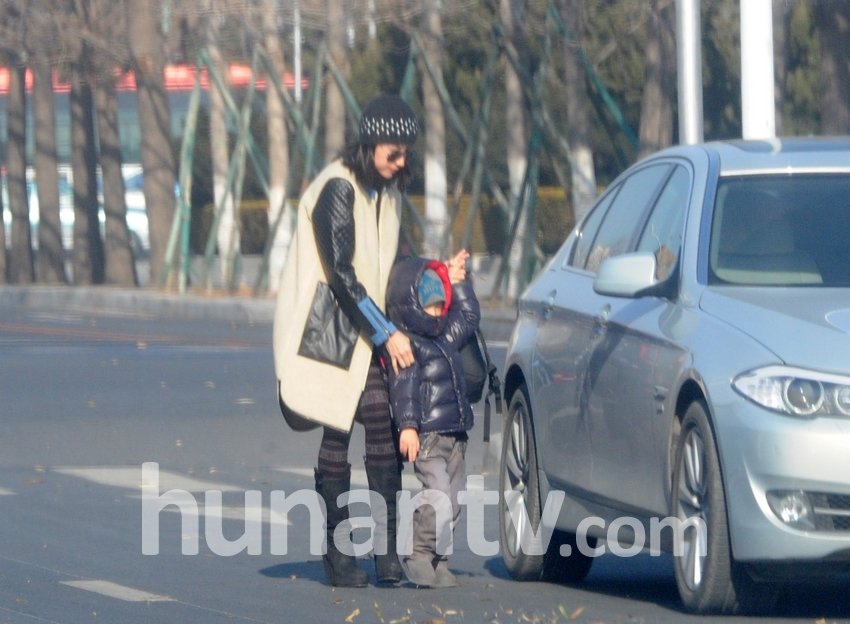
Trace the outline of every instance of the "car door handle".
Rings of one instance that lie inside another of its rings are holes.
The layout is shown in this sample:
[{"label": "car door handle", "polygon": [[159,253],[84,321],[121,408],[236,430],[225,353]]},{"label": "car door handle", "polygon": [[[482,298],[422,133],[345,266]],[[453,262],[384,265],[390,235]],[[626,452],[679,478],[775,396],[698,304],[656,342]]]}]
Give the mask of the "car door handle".
[{"label": "car door handle", "polygon": [[594,328],[594,333],[598,335],[604,334],[607,330],[608,323],[611,311],[611,306],[607,303],[594,318],[593,324]]},{"label": "car door handle", "polygon": [[557,291],[553,290],[554,291],[549,292],[542,302],[541,312],[543,320],[548,320],[551,316],[554,308]]}]

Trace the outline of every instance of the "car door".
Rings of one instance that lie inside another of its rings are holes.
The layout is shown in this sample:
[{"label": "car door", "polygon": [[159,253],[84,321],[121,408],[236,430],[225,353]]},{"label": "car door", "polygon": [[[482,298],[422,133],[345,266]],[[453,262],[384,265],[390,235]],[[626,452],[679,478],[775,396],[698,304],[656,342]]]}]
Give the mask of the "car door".
[{"label": "car door", "polygon": [[579,417],[577,364],[587,357],[593,329],[592,319],[578,311],[591,308],[591,302],[583,301],[588,296],[592,297],[592,275],[571,263],[571,258],[578,256],[585,257],[608,208],[619,190],[618,186],[612,189],[600,200],[579,229],[572,246],[548,272],[535,281],[533,297],[541,306],[530,381],[534,402],[538,449],[542,468],[549,474],[557,476],[561,488],[586,488],[589,484],[591,466],[584,453],[589,441],[586,423]]},{"label": "car door", "polygon": [[[677,312],[676,300],[653,296],[628,299],[597,295],[593,305],[597,308],[597,331],[581,392],[582,416],[588,420],[591,460],[593,467],[590,489],[607,500],[620,502],[620,508],[655,511],[663,510],[670,415],[664,413],[670,383],[677,378],[684,354],[661,329],[673,323]],[[661,281],[674,274],[680,253],[692,177],[687,166],[675,165],[666,176],[647,217],[635,231],[636,251],[654,251],[657,263],[656,277]],[[603,241],[607,238],[603,227],[598,238]]]},{"label": "car door", "polygon": [[664,163],[643,167],[612,187],[598,202],[583,223],[570,257],[557,274],[547,276],[537,294],[545,303],[536,343],[535,369],[544,371],[533,391],[537,399],[537,439],[543,468],[551,480],[566,490],[591,491],[596,457],[592,454],[595,419],[605,418],[594,411],[616,399],[592,391],[597,379],[594,371],[601,346],[605,348],[604,324],[612,306],[592,290],[595,271],[604,258],[628,252],[634,243],[633,239],[658,189],[669,174],[672,165]]}]

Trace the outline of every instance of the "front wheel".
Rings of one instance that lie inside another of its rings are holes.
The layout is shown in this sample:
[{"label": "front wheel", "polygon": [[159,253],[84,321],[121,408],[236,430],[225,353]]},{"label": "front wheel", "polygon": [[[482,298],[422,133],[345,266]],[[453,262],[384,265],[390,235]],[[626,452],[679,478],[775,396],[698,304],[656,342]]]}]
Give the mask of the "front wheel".
[{"label": "front wheel", "polygon": [[[516,580],[541,580],[559,582],[573,582],[582,580],[589,572],[593,558],[578,549],[575,535],[555,529],[547,542],[540,540],[548,535],[541,523],[545,507],[541,502],[536,451],[527,387],[523,384],[512,394],[505,420],[499,475],[500,499],[499,518],[501,555],[509,574]],[[596,543],[588,541],[591,548]]]},{"label": "front wheel", "polygon": [[732,555],[722,476],[714,435],[709,421],[707,406],[700,400],[690,405],[685,414],[677,444],[672,485],[672,513],[683,528],[674,547],[675,576],[680,597],[687,608],[699,613],[731,614],[769,609],[776,600],[776,587],[769,585],[756,583],[743,565],[736,563]]}]

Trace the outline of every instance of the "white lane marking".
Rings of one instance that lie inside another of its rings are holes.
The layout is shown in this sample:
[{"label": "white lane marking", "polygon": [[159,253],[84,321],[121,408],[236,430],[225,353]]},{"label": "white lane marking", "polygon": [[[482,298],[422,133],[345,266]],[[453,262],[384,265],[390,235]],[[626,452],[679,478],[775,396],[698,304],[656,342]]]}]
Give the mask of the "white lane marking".
[{"label": "white lane marking", "polygon": [[[178,513],[189,517],[220,518],[224,520],[230,520],[245,522],[246,516],[253,519],[259,511],[263,523],[273,525],[292,526],[292,522],[285,515],[275,512],[268,506],[258,506],[244,503],[222,504],[220,508],[216,506],[205,506],[203,498],[197,497],[195,507],[188,507],[184,509],[172,504],[163,507],[160,511]],[[184,530],[181,538],[185,540],[197,539],[199,535]],[[128,495],[132,499],[142,500],[140,495]]]},{"label": "white lane marking", "polygon": [[0,496],[4,496],[13,495],[17,493],[13,491],[2,487],[0,487]]},{"label": "white lane marking", "polygon": [[76,581],[61,581],[61,584],[113,598],[130,602],[153,602],[174,601],[169,597],[139,590],[108,581],[98,580],[80,580]]},{"label": "white lane marking", "polygon": [[[123,466],[95,466],[89,467],[59,466],[51,468],[55,472],[85,479],[98,484],[133,489],[152,487],[152,483],[142,483],[142,472],[141,467]],[[210,490],[218,490],[224,492],[244,491],[243,489],[234,485],[204,480],[181,474],[159,469],[159,488],[161,493],[173,489],[180,489],[192,492],[202,492]]]},{"label": "white lane marking", "polygon": [[[59,466],[50,469],[56,472],[84,479],[98,484],[137,490],[153,488],[155,484],[142,482],[140,468],[121,466],[79,467]],[[159,469],[159,495],[171,490],[180,489],[194,493],[211,491],[232,492],[245,492],[243,488],[228,484],[207,481]],[[196,499],[197,505],[195,509],[186,510],[187,514],[241,521],[255,513],[257,508],[248,504],[223,504],[220,509],[205,507],[201,500]],[[290,526],[292,522],[278,514],[272,514],[268,507],[261,507],[262,521],[269,524]],[[162,510],[173,512],[184,512],[173,505],[169,505]],[[197,539],[196,535],[184,535],[182,539]]]}]

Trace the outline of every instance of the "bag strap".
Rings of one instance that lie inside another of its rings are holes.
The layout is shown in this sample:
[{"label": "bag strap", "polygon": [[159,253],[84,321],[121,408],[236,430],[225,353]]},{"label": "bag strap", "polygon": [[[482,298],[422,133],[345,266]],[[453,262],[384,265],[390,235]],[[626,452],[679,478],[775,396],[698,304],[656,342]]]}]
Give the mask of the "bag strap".
[{"label": "bag strap", "polygon": [[476,336],[481,346],[489,379],[488,384],[488,388],[484,398],[484,409],[483,442],[490,442],[491,415],[490,404],[490,395],[494,396],[496,412],[500,417],[502,414],[502,403],[501,384],[498,374],[497,367],[492,363],[484,336],[479,327],[476,331]]}]

